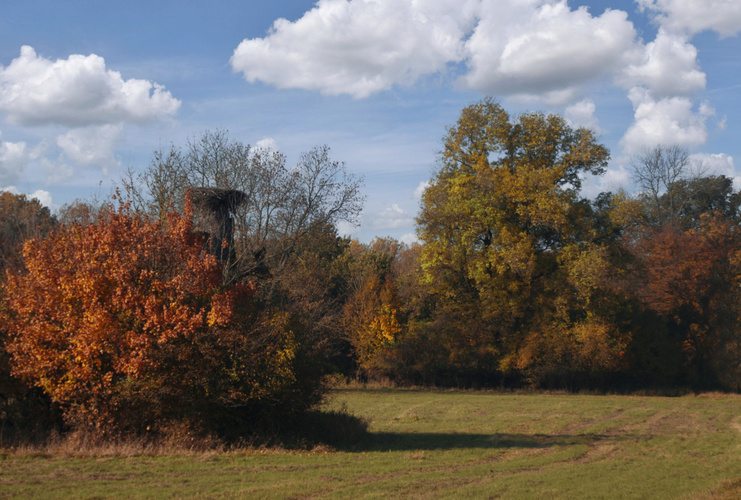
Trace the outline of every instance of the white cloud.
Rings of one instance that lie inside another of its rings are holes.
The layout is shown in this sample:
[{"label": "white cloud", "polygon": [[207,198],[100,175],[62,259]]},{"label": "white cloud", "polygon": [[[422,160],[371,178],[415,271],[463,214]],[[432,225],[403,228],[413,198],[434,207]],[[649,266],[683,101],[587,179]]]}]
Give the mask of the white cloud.
[{"label": "white cloud", "polygon": [[[52,195],[48,191],[42,190],[36,190],[36,191],[26,196],[30,199],[36,199],[44,206],[48,207],[53,210],[57,209],[59,207],[53,204]],[[5,191],[16,195],[25,194],[20,191],[14,186],[9,186],[4,188],[0,187],[0,192]]]},{"label": "white cloud", "polygon": [[698,90],[704,89],[706,85],[706,74],[699,70],[697,59],[697,50],[684,36],[671,34],[660,28],[655,40],[646,45],[643,59],[640,63],[627,66],[618,80],[627,87],[642,86],[648,87],[656,97],[663,97],[681,95],[688,95]]},{"label": "white cloud", "polygon": [[362,98],[398,85],[410,84],[426,75],[445,72],[449,65],[465,62],[469,71],[459,81],[463,87],[489,93],[535,96],[550,103],[563,103],[573,99],[579,86],[599,77],[616,72],[636,57],[636,33],[625,12],[610,10],[595,18],[584,7],[571,11],[565,0],[321,0],[298,21],[277,20],[266,38],[244,39],[230,59],[234,71],[242,72],[248,82],[261,81],[280,88],[297,88],[320,91],[330,95],[346,94]]},{"label": "white cloud", "polygon": [[37,190],[32,193],[28,196],[32,199],[37,199],[42,205],[53,209],[57,208],[53,203],[52,197],[51,193],[45,190]]},{"label": "white cloud", "polygon": [[276,140],[271,137],[265,137],[255,143],[255,148],[258,149],[268,150],[275,151],[279,151],[278,145]]},{"label": "white cloud", "polygon": [[411,245],[420,241],[418,237],[415,232],[409,232],[411,233],[406,233],[399,238],[399,242],[400,241],[408,245]]},{"label": "white cloud", "polygon": [[636,0],[642,8],[656,12],[658,22],[666,28],[672,31],[693,34],[708,30],[714,31],[723,36],[732,36],[741,31],[741,3],[737,0]]},{"label": "white cloud", "polygon": [[615,192],[621,190],[627,190],[631,185],[631,172],[622,164],[616,167],[608,167],[603,175],[599,176],[590,176],[584,181],[581,194],[586,197],[592,199],[603,192]]},{"label": "white cloud", "polygon": [[123,122],[146,122],[176,113],[181,103],[159,84],[137,79],[124,80],[119,72],[106,69],[104,59],[96,55],[71,55],[68,59],[54,61],[38,56],[32,47],[23,45],[19,56],[6,67],[0,67],[0,109],[11,123],[25,125],[57,124],[72,127],[76,127]]},{"label": "white cloud", "polygon": [[53,160],[45,157],[40,160],[41,167],[47,176],[46,183],[50,185],[57,185],[69,180],[75,176],[75,169],[61,159]]},{"label": "white cloud", "polygon": [[358,238],[360,234],[360,227],[346,221],[339,221],[336,226],[337,233],[342,236],[346,236],[354,238]]},{"label": "white cloud", "polygon": [[409,214],[396,203],[376,214],[376,217],[371,221],[370,226],[374,229],[395,229],[414,225],[414,218],[409,216]]},{"label": "white cloud", "polygon": [[421,181],[417,188],[413,191],[413,195],[414,199],[419,200],[421,200],[423,194],[426,189],[430,186],[430,180]]},{"label": "white cloud", "polygon": [[280,88],[299,88],[320,91],[329,95],[348,94],[359,99],[390,88],[396,84],[411,84],[421,76],[443,71],[450,62],[460,61],[463,57],[463,38],[473,25],[479,0],[440,0],[436,1],[384,0],[320,0],[315,7],[295,22],[278,18],[266,38],[246,39],[239,44],[230,60],[234,71],[242,72],[248,82],[262,81]]},{"label": "white cloud", "polygon": [[[469,54],[468,65],[471,71],[460,80],[468,88],[488,93],[526,94],[535,95],[556,91],[565,92],[565,99],[573,99],[575,88],[601,76],[615,73],[634,57],[637,48],[636,33],[625,12],[607,9],[600,17],[593,17],[584,6],[572,12],[565,1],[541,0],[483,0],[481,20],[466,45]],[[555,102],[552,95],[550,101]]]},{"label": "white cloud", "polygon": [[73,129],[57,138],[57,144],[61,149],[66,157],[78,165],[87,166],[91,165],[103,167],[105,173],[107,167],[120,164],[114,157],[114,150],[123,129],[122,125],[116,124]]},{"label": "white cloud", "polygon": [[17,180],[25,164],[29,161],[30,156],[25,142],[8,142],[0,139],[0,184],[8,183]]},{"label": "white cloud", "polygon": [[733,180],[733,186],[735,190],[741,189],[741,176],[736,173],[735,166],[735,162],[733,157],[724,153],[714,154],[700,153],[691,155],[690,158],[694,165],[697,172],[703,175],[723,175]]},{"label": "white cloud", "polygon": [[698,167],[701,172],[708,175],[724,175],[731,178],[736,177],[734,157],[724,153],[717,154],[699,153],[690,156],[691,161]]},{"label": "white cloud", "polygon": [[586,128],[591,130],[598,134],[603,132],[599,126],[599,119],[595,116],[596,107],[594,102],[590,99],[583,99],[583,100],[571,106],[567,107],[564,114],[568,124],[572,127],[582,128]]},{"label": "white cloud", "polygon": [[704,144],[707,139],[707,131],[706,122],[708,117],[712,116],[715,112],[710,105],[704,102],[695,110],[691,99],[683,97],[669,97],[661,99],[655,99],[648,90],[636,86],[629,93],[629,97],[633,104],[635,112],[635,121],[624,135],[621,142],[627,154],[635,154],[658,145],[677,145],[685,147],[694,147]]}]

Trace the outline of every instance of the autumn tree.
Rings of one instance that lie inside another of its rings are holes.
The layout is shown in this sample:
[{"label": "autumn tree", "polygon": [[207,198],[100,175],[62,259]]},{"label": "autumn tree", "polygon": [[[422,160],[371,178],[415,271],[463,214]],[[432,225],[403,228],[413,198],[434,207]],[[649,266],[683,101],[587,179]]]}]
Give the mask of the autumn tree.
[{"label": "autumn tree", "polygon": [[[315,361],[303,365],[323,364],[336,350],[339,331],[336,311],[341,310],[344,298],[338,291],[335,265],[318,262],[319,258],[335,261],[342,253],[342,243],[336,240],[336,227],[341,222],[356,224],[363,205],[362,180],[348,172],[344,164],[333,159],[327,146],[316,147],[301,155],[296,165],[290,165],[285,155],[271,149],[255,148],[233,139],[224,131],[214,131],[191,140],[183,147],[175,146],[156,152],[149,168],[139,176],[131,174],[125,182],[134,199],[137,210],[159,219],[171,207],[179,209],[185,191],[192,188],[215,188],[240,191],[245,195],[244,201],[229,211],[232,221],[233,247],[227,254],[231,257],[223,262],[223,283],[238,283],[251,279],[260,290],[266,315],[285,315],[301,346],[314,348],[303,352]],[[197,219],[195,228],[202,230]],[[321,355],[319,349],[329,349]]]},{"label": "autumn tree", "polygon": [[631,159],[633,179],[640,190],[639,196],[644,200],[653,225],[658,226],[666,223],[678,224],[680,220],[686,220],[687,212],[697,208],[697,203],[711,202],[706,197],[709,191],[723,189],[721,177],[704,177],[705,171],[702,165],[694,161],[685,148],[674,146],[656,146]]},{"label": "autumn tree", "polygon": [[393,268],[395,259],[404,245],[391,238],[377,238],[367,244],[352,243],[348,250],[351,255],[349,294],[343,313],[343,327],[345,337],[351,345],[353,356],[358,368],[357,374],[373,378],[387,378],[393,369],[389,364],[395,356],[393,352],[404,335],[401,306]]},{"label": "autumn tree", "polygon": [[56,224],[56,219],[51,213],[48,207],[43,206],[38,199],[30,199],[24,195],[18,195],[7,192],[0,192],[0,273],[7,269],[15,270],[22,267],[22,258],[21,251],[23,243],[28,239],[42,237],[50,231]]},{"label": "autumn tree", "polygon": [[132,211],[130,204],[119,201],[117,206],[110,205],[95,223],[66,225],[45,238],[28,240],[23,248],[26,271],[9,274],[3,321],[9,326],[9,344],[14,374],[41,388],[63,407],[68,422],[106,434],[128,431],[164,431],[175,421],[195,427],[218,425],[219,421],[242,418],[250,409],[279,406],[288,412],[316,401],[318,381],[313,391],[306,391],[307,380],[298,385],[293,368],[296,344],[286,317],[279,315],[261,315],[256,287],[250,281],[221,287],[222,268],[216,258],[206,252],[203,237],[192,231],[192,213],[187,202],[182,214],[172,212],[157,222]]},{"label": "autumn tree", "polygon": [[[131,175],[124,182],[132,192],[139,208],[153,214],[165,214],[170,206],[179,207],[188,188],[205,188],[209,187],[242,191],[246,196],[246,201],[233,211],[236,261],[230,263],[227,271],[232,280],[260,269],[269,270],[272,276],[280,276],[295,250],[316,228],[341,222],[357,223],[363,201],[361,192],[362,180],[349,173],[343,163],[332,160],[328,146],[316,147],[302,154],[295,166],[289,166],[286,157],[278,151],[252,147],[229,137],[227,132],[219,131],[205,133],[191,140],[182,148],[173,145],[170,149],[157,151],[148,169],[141,176]],[[271,296],[279,283],[275,281],[268,292]]]},{"label": "autumn tree", "polygon": [[[737,389],[741,384],[741,370],[736,356],[728,353],[739,353],[738,321],[741,316],[741,295],[738,291],[741,242],[737,224],[722,207],[726,204],[717,200],[718,211],[706,211],[700,202],[683,218],[644,230],[639,238],[624,242],[634,261],[628,268],[626,285],[644,307],[643,320],[636,325],[632,350],[636,360],[636,368],[660,385],[691,386],[700,389],[718,388]],[[692,180],[697,185],[716,184],[718,177]]]},{"label": "autumn tree", "polygon": [[[24,195],[18,195],[7,192],[0,192],[0,314],[4,308],[2,301],[6,294],[5,289],[6,272],[20,272],[24,266],[22,253],[23,243],[28,239],[45,237],[56,225],[57,221],[48,208],[43,206],[37,199],[30,199]],[[6,349],[6,340],[10,332],[9,325],[0,323],[0,429],[10,425],[16,430],[23,427],[32,427],[40,423],[42,419],[50,420],[52,413],[48,399],[39,394],[17,378],[11,376],[9,355]]]},{"label": "autumn tree", "polygon": [[733,180],[723,175],[711,175],[679,180],[669,185],[666,192],[660,198],[661,205],[668,206],[673,203],[675,210],[675,223],[684,229],[698,229],[702,224],[703,214],[713,214],[729,221],[738,221],[740,215],[741,195],[733,189]]},{"label": "autumn tree", "polygon": [[[579,197],[582,175],[603,173],[609,155],[607,149],[597,143],[589,129],[571,129],[560,116],[531,113],[513,118],[490,98],[465,108],[455,126],[449,128],[440,157],[440,169],[424,193],[417,231],[424,243],[422,261],[426,279],[458,326],[455,335],[467,338],[451,356],[455,359],[469,359],[465,351],[485,353],[503,373],[519,371],[536,377],[536,367],[553,366],[562,369],[580,365],[587,370],[612,369],[622,355],[623,335],[594,313],[594,301],[602,293],[605,274],[609,268],[610,252],[600,240],[591,203]],[[599,351],[598,358],[585,353]],[[478,324],[472,332],[467,325]]]}]

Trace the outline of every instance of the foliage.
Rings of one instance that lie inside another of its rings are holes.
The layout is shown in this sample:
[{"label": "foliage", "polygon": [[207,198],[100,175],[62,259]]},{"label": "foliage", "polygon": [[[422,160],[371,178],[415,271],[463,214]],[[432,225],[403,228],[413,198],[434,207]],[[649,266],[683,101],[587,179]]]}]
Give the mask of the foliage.
[{"label": "foliage", "polygon": [[[464,351],[450,353],[453,359],[479,358],[482,350],[497,358],[502,372],[525,371],[533,381],[543,378],[535,373],[584,368],[588,371],[614,367],[618,362],[626,339],[599,316],[598,302],[610,264],[610,250],[601,242],[594,208],[579,196],[582,175],[602,173],[609,154],[586,129],[572,130],[560,116],[530,113],[513,120],[494,100],[486,99],[463,110],[457,124],[449,129],[441,156],[441,169],[425,192],[418,222],[420,236],[423,240],[422,263],[424,278],[441,301],[449,304],[437,314],[456,315],[455,324],[477,325],[463,344],[455,347]],[[460,325],[455,335],[462,335],[468,328]],[[449,323],[448,318],[438,318],[434,323]]]},{"label": "foliage", "polygon": [[[161,218],[172,207],[180,207],[188,187],[210,187],[238,190],[244,193],[248,201],[234,210],[235,261],[230,263],[227,275],[236,280],[247,274],[261,273],[279,278],[293,253],[315,229],[341,222],[357,223],[363,201],[361,193],[362,180],[348,173],[343,163],[331,160],[329,147],[321,146],[304,153],[294,167],[288,166],[286,157],[278,151],[251,147],[229,137],[226,131],[204,132],[200,137],[190,140],[184,148],[173,146],[167,151],[156,151],[149,169],[140,178],[132,174],[124,182],[134,195],[136,208]],[[274,283],[267,293],[272,296],[276,289]]]},{"label": "foliage", "polygon": [[395,288],[391,279],[382,279],[374,274],[369,274],[363,281],[362,285],[349,299],[345,307],[344,326],[349,341],[353,348],[359,367],[367,374],[371,374],[381,368],[378,364],[382,361],[384,353],[394,348],[400,336],[401,328],[398,317],[399,311],[398,299]]},{"label": "foliage", "polygon": [[[3,300],[6,294],[5,287],[5,275],[7,271],[20,272],[23,268],[22,246],[27,239],[43,237],[57,225],[57,219],[36,199],[29,199],[24,195],[17,195],[6,192],[0,192],[0,315],[4,309]],[[11,430],[15,433],[34,431],[40,433],[39,427],[49,427],[55,425],[57,418],[49,400],[39,391],[30,388],[18,378],[11,376],[10,357],[6,349],[6,343],[10,330],[10,325],[0,322],[0,434],[8,434]]]},{"label": "foliage", "polygon": [[258,314],[255,284],[248,282],[220,288],[222,270],[215,257],[205,253],[203,237],[193,233],[189,204],[183,214],[171,213],[163,220],[152,222],[142,215],[133,213],[129,203],[118,201],[118,207],[111,206],[95,224],[64,226],[45,239],[30,239],[23,248],[27,273],[10,273],[4,318],[10,329],[9,345],[14,373],[41,388],[63,406],[68,422],[103,432],[161,430],[175,420],[208,426],[226,415],[256,405],[291,405],[296,383],[292,367],[296,345],[286,320],[279,315]]},{"label": "foliage", "polygon": [[738,338],[736,327],[741,312],[738,293],[740,272],[741,240],[736,224],[722,217],[720,213],[707,213],[702,216],[697,228],[682,230],[668,224],[641,239],[633,252],[639,260],[633,274],[632,286],[643,304],[662,318],[669,332],[683,352],[682,363],[676,369],[690,383],[700,388],[712,388],[721,385],[731,388],[739,387],[739,360],[724,355],[729,352],[737,352]]},{"label": "foliage", "polygon": [[676,145],[668,147],[657,146],[632,159],[633,175],[636,182],[641,189],[646,202],[646,208],[651,211],[653,220],[660,225],[666,222],[676,223],[683,200],[669,187],[685,179],[690,175],[691,163],[689,155],[686,149]]},{"label": "foliage", "polygon": [[41,237],[48,233],[56,224],[56,218],[52,216],[49,208],[45,207],[36,199],[29,200],[25,195],[17,195],[7,192],[0,192],[0,273],[7,269],[16,270],[22,267],[21,247],[27,239]]}]

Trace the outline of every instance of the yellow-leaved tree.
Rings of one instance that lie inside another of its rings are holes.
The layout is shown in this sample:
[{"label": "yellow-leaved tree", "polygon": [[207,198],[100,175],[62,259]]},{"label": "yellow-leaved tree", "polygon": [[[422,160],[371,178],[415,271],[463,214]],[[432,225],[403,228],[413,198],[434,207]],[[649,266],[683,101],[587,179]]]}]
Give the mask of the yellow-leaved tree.
[{"label": "yellow-leaved tree", "polygon": [[[464,109],[457,123],[449,128],[440,157],[440,168],[423,195],[421,212],[418,218],[418,233],[424,244],[422,258],[424,278],[438,298],[437,323],[447,336],[464,335],[466,342],[449,342],[456,350],[488,354],[479,369],[491,371],[494,360],[502,373],[522,372],[534,382],[542,383],[581,366],[586,371],[609,369],[618,365],[627,339],[600,315],[606,292],[605,282],[609,277],[610,251],[600,231],[596,206],[579,196],[583,176],[602,174],[609,158],[608,149],[597,143],[591,130],[571,128],[561,116],[529,113],[514,118],[489,97]],[[450,359],[471,359],[462,352],[450,352]],[[478,324],[474,336],[467,325]],[[479,353],[473,359],[484,360]]]}]

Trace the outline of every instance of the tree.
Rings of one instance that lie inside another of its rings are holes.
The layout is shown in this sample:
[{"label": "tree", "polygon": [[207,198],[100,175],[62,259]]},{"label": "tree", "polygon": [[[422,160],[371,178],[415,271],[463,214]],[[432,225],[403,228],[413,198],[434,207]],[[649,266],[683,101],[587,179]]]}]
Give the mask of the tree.
[{"label": "tree", "polygon": [[[3,301],[6,294],[5,288],[6,272],[19,272],[24,268],[22,252],[23,243],[28,239],[43,237],[57,225],[57,221],[48,208],[43,206],[37,199],[29,199],[24,195],[18,195],[7,192],[0,192],[0,315],[3,310]],[[47,424],[55,421],[49,400],[15,377],[11,376],[10,359],[6,347],[7,338],[10,332],[9,325],[0,322],[0,432],[8,425],[16,430],[24,428],[33,428],[45,420]]]},{"label": "tree", "polygon": [[[673,349],[679,356],[665,356],[658,362],[675,365],[664,367],[664,371],[674,374],[673,384],[688,384],[700,389],[723,387],[735,389],[741,384],[741,369],[737,359],[728,356],[729,352],[738,352],[739,338],[737,327],[741,312],[741,295],[738,291],[740,274],[741,238],[736,224],[717,213],[702,214],[696,226],[684,229],[668,223],[647,234],[632,250],[638,261],[632,271],[631,288],[646,307],[660,318],[674,345],[668,345],[666,351]],[[656,332],[643,330],[640,335],[653,336]]]},{"label": "tree", "polygon": [[[362,207],[363,198],[361,194],[362,180],[348,173],[343,163],[330,159],[330,149],[326,146],[317,147],[301,155],[295,167],[289,169],[285,156],[276,151],[252,148],[238,141],[230,139],[225,131],[206,132],[199,138],[189,141],[185,148],[172,146],[169,151],[157,151],[148,170],[138,179],[131,176],[123,182],[133,192],[137,207],[159,217],[172,207],[180,207],[186,189],[211,187],[241,191],[246,194],[246,201],[234,210],[235,261],[229,263],[228,279],[235,280],[258,269],[268,268],[274,276],[280,275],[297,247],[315,228],[345,222],[356,223]],[[268,293],[272,296],[275,291],[273,286]]]},{"label": "tree", "polygon": [[725,176],[720,176],[704,176],[678,180],[668,186],[666,193],[661,196],[660,201],[662,205],[667,206],[673,201],[676,214],[676,224],[685,229],[693,228],[698,229],[702,224],[703,214],[713,214],[724,218],[730,221],[738,221],[741,202],[741,195],[733,190],[733,180]]},{"label": "tree", "polygon": [[44,207],[37,199],[29,199],[24,195],[17,195],[7,192],[0,192],[0,273],[4,273],[5,269],[15,270],[22,266],[21,249],[24,241],[30,238],[40,237],[48,233],[56,224],[56,219],[51,213],[48,207]]},{"label": "tree", "polygon": [[29,240],[24,247],[25,272],[10,273],[2,320],[9,326],[9,344],[14,373],[44,390],[64,408],[67,422],[108,434],[127,431],[164,430],[173,422],[184,422],[195,427],[213,425],[223,418],[236,418],[249,409],[279,406],[287,412],[316,401],[319,380],[315,380],[314,393],[305,393],[306,380],[297,383],[293,367],[297,345],[284,315],[261,314],[256,286],[249,281],[221,287],[221,266],[214,256],[206,253],[203,238],[192,231],[191,206],[186,202],[183,215],[172,212],[162,221],[152,221],[132,211],[130,204],[120,201],[118,207],[109,206],[93,224],[64,226],[46,238]]},{"label": "tree", "polygon": [[[590,303],[601,291],[601,280],[611,253],[601,243],[592,205],[579,197],[582,175],[603,173],[609,155],[607,149],[597,143],[589,130],[569,128],[561,116],[530,113],[513,119],[490,98],[463,109],[457,124],[449,129],[440,158],[441,167],[424,194],[418,222],[418,233],[423,241],[422,266],[431,289],[459,316],[456,322],[483,324],[463,348],[492,353],[499,359],[499,368],[504,371],[526,370],[546,361],[542,358],[525,354],[533,351],[533,341],[556,335],[555,343],[573,344],[576,350],[593,348],[594,342],[581,340],[577,330],[595,326],[590,332],[603,336],[607,357],[621,357],[620,333],[589,316]],[[541,355],[555,360],[559,352],[538,348]],[[567,367],[573,360],[564,357],[557,364]]]},{"label": "tree", "polygon": [[657,146],[632,159],[633,178],[652,208],[653,219],[658,226],[665,222],[676,223],[680,215],[684,203],[690,198],[689,193],[681,193],[671,187],[679,185],[680,181],[688,181],[692,177],[699,177],[702,172],[692,172],[693,165],[687,150],[679,146]]}]

